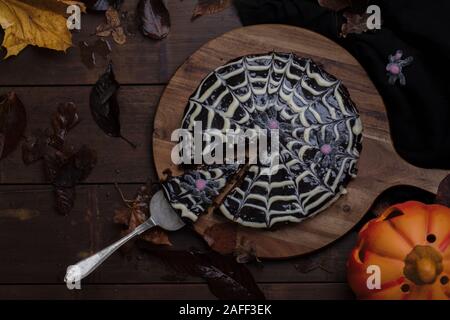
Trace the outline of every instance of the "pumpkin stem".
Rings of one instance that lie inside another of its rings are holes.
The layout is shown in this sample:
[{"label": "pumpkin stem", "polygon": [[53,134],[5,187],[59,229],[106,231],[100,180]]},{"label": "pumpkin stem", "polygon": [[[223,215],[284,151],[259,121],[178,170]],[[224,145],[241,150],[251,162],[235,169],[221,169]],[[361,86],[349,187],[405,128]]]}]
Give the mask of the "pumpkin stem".
[{"label": "pumpkin stem", "polygon": [[416,246],[407,256],[405,259],[404,276],[417,285],[432,284],[443,270],[442,261],[442,256],[437,250],[430,246]]}]

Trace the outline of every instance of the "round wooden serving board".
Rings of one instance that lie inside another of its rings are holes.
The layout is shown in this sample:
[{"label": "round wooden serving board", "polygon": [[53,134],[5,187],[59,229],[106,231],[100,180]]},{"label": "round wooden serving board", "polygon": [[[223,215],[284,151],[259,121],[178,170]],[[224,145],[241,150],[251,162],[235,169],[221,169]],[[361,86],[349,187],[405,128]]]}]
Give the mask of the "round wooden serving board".
[{"label": "round wooden serving board", "polygon": [[275,226],[275,230],[262,230],[243,227],[216,213],[209,212],[199,218],[193,227],[209,244],[213,249],[223,253],[247,251],[261,258],[286,258],[311,252],[331,243],[346,233],[359,221],[369,208],[377,195],[390,186],[401,184],[410,184],[430,191],[435,192],[438,184],[447,173],[443,171],[420,169],[408,164],[396,154],[391,143],[388,122],[383,101],[361,65],[344,49],[330,40],[316,33],[300,28],[283,25],[257,25],[233,30],[207,43],[191,56],[176,72],[162,95],[155,119],[153,139],[153,151],[157,173],[161,179],[165,179],[164,170],[169,169],[175,174],[180,172],[173,164],[170,158],[172,147],[176,144],[170,140],[172,131],[179,128],[188,99],[206,75],[229,60],[240,56],[273,51],[292,52],[301,57],[309,57],[323,65],[324,69],[342,81],[349,91],[360,112],[364,128],[363,150],[358,166],[358,176],[348,186],[348,192],[329,208],[316,216],[301,223]]}]

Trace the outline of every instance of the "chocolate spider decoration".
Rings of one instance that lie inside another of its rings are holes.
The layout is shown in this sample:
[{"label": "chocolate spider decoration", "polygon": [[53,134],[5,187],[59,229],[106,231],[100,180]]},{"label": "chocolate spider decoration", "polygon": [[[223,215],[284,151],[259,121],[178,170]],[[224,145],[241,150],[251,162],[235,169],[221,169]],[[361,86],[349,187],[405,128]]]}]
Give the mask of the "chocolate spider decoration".
[{"label": "chocolate spider decoration", "polygon": [[335,140],[334,137],[327,137],[323,140],[320,133],[317,140],[318,144],[317,147],[317,151],[314,158],[315,163],[321,162],[324,168],[328,168],[332,166],[334,162],[336,162],[338,157],[346,156],[347,155],[344,150],[341,150],[340,144],[343,142],[340,140]]},{"label": "chocolate spider decoration", "polygon": [[191,193],[194,197],[198,198],[204,203],[208,205],[212,203],[213,198],[214,198],[219,194],[217,190],[220,187],[219,182],[212,180],[208,180],[202,177],[199,173],[194,171],[191,175],[186,175],[185,178],[186,182],[181,182],[182,187],[187,190],[187,193]]},{"label": "chocolate spider decoration", "polygon": [[400,83],[403,87],[406,83],[406,79],[402,71],[404,67],[410,65],[413,61],[413,57],[408,57],[402,60],[403,54],[402,50],[397,50],[394,55],[389,55],[389,62],[386,67],[386,72],[388,70],[389,84],[394,85],[398,79]]},{"label": "chocolate spider decoration", "polygon": [[266,111],[255,114],[254,123],[257,126],[262,129],[266,129],[268,134],[270,134],[270,130],[279,130],[280,134],[289,134],[293,127],[288,123],[284,122],[280,122],[278,118],[278,111],[276,111],[275,107],[269,107]]}]

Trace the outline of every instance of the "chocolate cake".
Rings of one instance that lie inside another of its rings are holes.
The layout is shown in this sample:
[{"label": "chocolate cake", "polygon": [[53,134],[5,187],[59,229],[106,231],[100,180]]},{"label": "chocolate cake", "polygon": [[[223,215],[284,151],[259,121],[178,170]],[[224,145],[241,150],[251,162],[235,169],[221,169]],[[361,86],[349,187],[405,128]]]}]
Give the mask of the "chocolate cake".
[{"label": "chocolate cake", "polygon": [[346,192],[345,188],[351,178],[356,176],[357,170],[356,166],[361,149],[362,126],[356,107],[352,101],[347,90],[338,79],[328,73],[310,59],[301,58],[291,53],[268,53],[237,58],[218,68],[207,76],[189,99],[182,125],[184,129],[193,130],[195,122],[201,122],[203,129],[214,128],[225,133],[227,129],[242,130],[260,128],[270,130],[279,129],[279,165],[273,174],[266,174],[267,164],[256,163],[244,166],[235,164],[225,165],[203,165],[198,170],[188,170],[182,177],[171,177],[162,185],[167,197],[172,205],[181,215],[194,221],[208,208],[227,183],[240,169],[245,170],[243,177],[226,196],[218,209],[224,216],[242,225],[258,228],[268,228],[279,222],[299,222],[325,209]]}]

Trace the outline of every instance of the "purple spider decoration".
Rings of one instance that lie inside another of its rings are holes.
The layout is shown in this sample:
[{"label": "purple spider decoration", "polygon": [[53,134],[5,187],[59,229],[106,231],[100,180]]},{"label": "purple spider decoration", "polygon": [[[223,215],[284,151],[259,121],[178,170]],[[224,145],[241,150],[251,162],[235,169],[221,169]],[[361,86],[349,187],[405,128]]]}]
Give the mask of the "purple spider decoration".
[{"label": "purple spider decoration", "polygon": [[187,193],[191,193],[195,197],[200,199],[204,203],[208,205],[212,203],[213,198],[214,198],[219,194],[217,190],[220,187],[219,182],[212,180],[208,180],[203,177],[197,172],[192,172],[192,174],[185,176],[185,182],[180,183],[181,187],[187,190]]},{"label": "purple spider decoration", "polygon": [[[291,124],[287,122],[283,122],[279,120],[278,116],[278,111],[276,111],[275,107],[269,107],[266,111],[260,112],[255,114],[254,119],[254,124],[260,128],[267,131],[268,138],[271,136],[271,130],[276,130],[279,136],[278,137],[279,141],[283,144],[287,143],[292,138],[291,133],[293,129]],[[268,148],[272,147],[269,142]]]},{"label": "purple spider decoration", "polygon": [[261,112],[256,114],[254,120],[255,124],[262,129],[267,129],[269,134],[271,130],[279,130],[279,133],[290,132],[291,128],[289,124],[284,122],[280,122],[278,118],[278,113],[274,107],[269,107],[265,112]]},{"label": "purple spider decoration", "polygon": [[329,133],[322,137],[322,134],[318,133],[316,139],[316,143],[312,143],[315,150],[314,161],[316,163],[321,163],[321,168],[328,168],[332,167],[335,162],[339,161],[339,158],[343,157],[348,156],[343,146],[345,143],[345,138],[341,137],[340,139],[336,140],[333,135],[329,134]]},{"label": "purple spider decoration", "polygon": [[402,50],[397,50],[394,55],[389,55],[389,62],[386,67],[386,72],[388,70],[389,84],[394,85],[398,79],[401,85],[405,85],[406,83],[405,75],[401,72],[403,68],[409,65],[413,62],[413,57],[408,57],[402,60],[403,54]]}]

